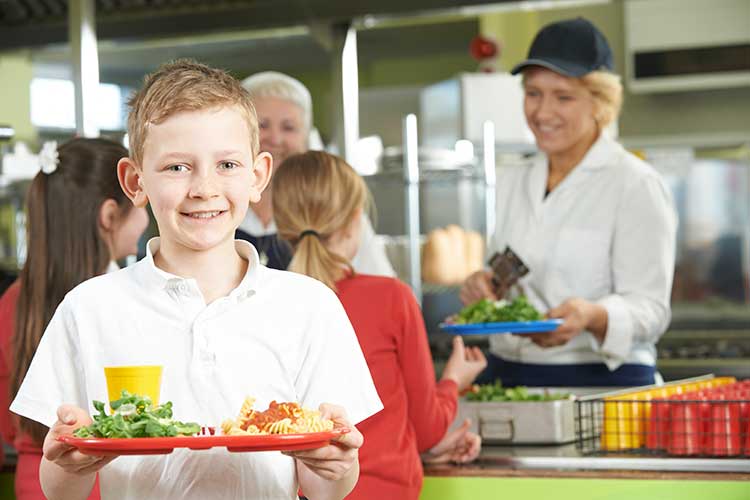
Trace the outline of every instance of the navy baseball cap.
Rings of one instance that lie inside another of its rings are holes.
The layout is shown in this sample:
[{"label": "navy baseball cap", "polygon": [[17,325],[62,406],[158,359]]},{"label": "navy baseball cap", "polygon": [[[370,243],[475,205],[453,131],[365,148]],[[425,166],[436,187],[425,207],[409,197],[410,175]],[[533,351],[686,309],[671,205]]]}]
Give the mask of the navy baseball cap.
[{"label": "navy baseball cap", "polygon": [[546,25],[539,31],[532,43],[526,60],[518,64],[511,70],[511,74],[517,74],[527,67],[532,66],[540,66],[570,77],[580,77],[596,70],[613,70],[613,59],[612,52],[604,35],[588,20],[578,16],[578,18],[561,21]]}]

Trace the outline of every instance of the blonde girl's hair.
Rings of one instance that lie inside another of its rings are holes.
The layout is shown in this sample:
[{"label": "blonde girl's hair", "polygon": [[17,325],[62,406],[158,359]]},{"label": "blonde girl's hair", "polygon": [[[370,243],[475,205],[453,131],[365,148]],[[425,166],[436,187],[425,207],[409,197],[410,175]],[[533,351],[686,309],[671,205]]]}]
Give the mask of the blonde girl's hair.
[{"label": "blonde girl's hair", "polygon": [[601,130],[618,118],[621,110],[623,99],[623,89],[620,77],[613,73],[605,71],[594,71],[579,78],[584,87],[590,92],[594,99],[595,119]]},{"label": "blonde girl's hair", "polygon": [[257,116],[249,95],[237,79],[225,71],[207,66],[189,59],[179,59],[160,66],[156,71],[146,76],[142,88],[135,93],[129,101],[130,111],[127,122],[131,155],[136,164],[141,165],[143,160],[144,147],[150,125],[161,123],[176,113],[236,106],[248,123],[249,139],[253,156],[259,152],[259,133]]},{"label": "blonde girl's hair", "polygon": [[342,158],[320,151],[310,151],[285,159],[274,175],[272,190],[273,213],[279,236],[293,246],[293,257],[288,269],[314,278],[336,291],[335,282],[347,271],[353,274],[353,269],[348,259],[329,250],[327,244],[332,235],[352,224],[354,217],[366,209],[369,203],[369,193],[363,180]]}]

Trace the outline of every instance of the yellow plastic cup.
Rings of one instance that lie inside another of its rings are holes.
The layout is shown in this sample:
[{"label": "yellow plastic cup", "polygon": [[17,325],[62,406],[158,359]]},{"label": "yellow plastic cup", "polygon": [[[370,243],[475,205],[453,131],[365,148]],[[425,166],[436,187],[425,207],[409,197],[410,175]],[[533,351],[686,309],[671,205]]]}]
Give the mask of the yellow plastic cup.
[{"label": "yellow plastic cup", "polygon": [[601,438],[601,445],[604,450],[623,450],[633,448],[633,438],[632,403],[624,397],[619,397],[613,396],[605,398],[604,407],[604,415],[603,430]]},{"label": "yellow plastic cup", "polygon": [[115,367],[104,367],[109,399],[110,403],[121,398],[122,391],[126,389],[129,393],[150,397],[154,406],[159,404],[160,391],[162,375],[162,366],[119,366]]}]

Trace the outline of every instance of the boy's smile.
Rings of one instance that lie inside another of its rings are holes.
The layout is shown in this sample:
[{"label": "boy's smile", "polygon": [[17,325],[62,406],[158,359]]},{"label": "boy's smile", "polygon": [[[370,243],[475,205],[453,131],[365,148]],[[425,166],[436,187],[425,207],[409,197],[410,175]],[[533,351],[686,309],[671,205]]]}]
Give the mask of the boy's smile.
[{"label": "boy's smile", "polygon": [[245,216],[249,203],[258,201],[267,180],[267,172],[263,172],[263,164],[271,160],[266,156],[253,157],[247,120],[237,107],[223,107],[181,112],[171,116],[161,123],[150,125],[144,148],[143,160],[138,181],[142,193],[151,205],[164,245],[196,251],[206,250],[225,245],[233,247],[234,231]]}]

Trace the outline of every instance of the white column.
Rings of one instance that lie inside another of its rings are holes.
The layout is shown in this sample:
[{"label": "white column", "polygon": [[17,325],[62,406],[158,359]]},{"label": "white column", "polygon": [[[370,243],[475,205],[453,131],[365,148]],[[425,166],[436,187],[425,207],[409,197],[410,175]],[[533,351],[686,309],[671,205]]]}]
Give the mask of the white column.
[{"label": "white column", "polygon": [[358,64],[357,53],[357,38],[356,31],[350,24],[332,26],[333,88],[333,117],[335,142],[339,150],[339,155],[352,164],[354,147],[359,138]]},{"label": "white column", "polygon": [[418,141],[417,118],[415,114],[409,114],[403,118],[403,157],[406,211],[405,220],[409,245],[409,274],[410,284],[416,298],[421,306],[422,300],[421,259],[419,185],[420,181],[418,162]]},{"label": "white column", "polygon": [[75,90],[76,133],[82,137],[99,137],[99,129],[94,114],[96,103],[99,81],[99,69],[96,33],[95,0],[70,0],[68,4],[69,10],[68,22],[69,26],[69,38],[71,47],[73,68],[73,78]]}]

